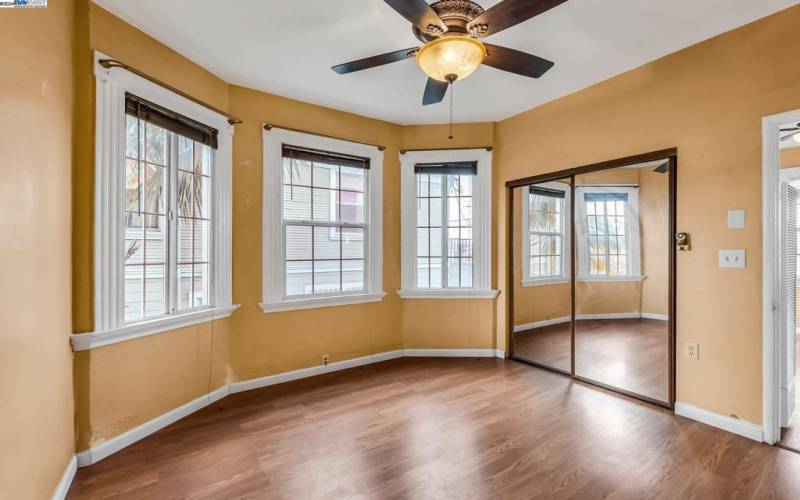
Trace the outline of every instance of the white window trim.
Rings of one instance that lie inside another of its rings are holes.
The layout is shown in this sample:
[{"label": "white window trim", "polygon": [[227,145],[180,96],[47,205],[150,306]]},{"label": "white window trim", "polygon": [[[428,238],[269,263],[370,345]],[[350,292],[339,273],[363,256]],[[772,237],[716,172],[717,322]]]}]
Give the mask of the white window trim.
[{"label": "white window trim", "polygon": [[[231,177],[233,126],[227,122],[227,118],[147,80],[121,68],[103,68],[97,61],[110,58],[99,52],[94,53],[94,70],[96,86],[94,270],[95,330],[90,333],[73,335],[74,350],[89,349],[229,316],[236,307],[231,299]],[[124,226],[123,221],[124,207],[125,95],[126,91],[218,129],[218,147],[214,156],[214,173],[212,177],[212,272],[210,305],[206,308],[128,324],[124,320],[124,281],[121,270],[123,265]]]},{"label": "white window trim", "polygon": [[[396,292],[404,299],[430,298],[453,299],[495,298],[499,291],[491,289],[492,234],[491,225],[492,152],[484,149],[467,149],[461,150],[419,151],[407,152],[401,155],[401,236],[402,243],[401,268],[401,289]],[[416,269],[417,255],[416,230],[416,212],[415,165],[421,163],[468,162],[477,161],[477,172],[476,181],[473,185],[473,287],[460,289],[421,289],[416,287]]]},{"label": "white window trim", "polygon": [[[522,278],[521,283],[523,287],[530,287],[557,284],[569,283],[571,279],[571,186],[567,184],[556,182],[546,182],[523,187],[521,204],[522,210],[521,242],[522,248]],[[528,202],[531,188],[539,186],[548,189],[560,191],[565,193],[564,204],[562,215],[561,233],[562,239],[562,273],[556,276],[538,277],[530,277],[530,242],[529,219],[529,209]]]},{"label": "white window trim", "polygon": [[[641,258],[638,201],[638,186],[576,186],[575,191],[576,200],[575,205],[576,218],[575,216],[577,251],[577,281],[589,282],[598,281],[618,282],[622,281],[633,282],[641,281],[645,278],[641,274]],[[626,226],[626,240],[627,262],[629,271],[628,275],[608,276],[595,276],[589,274],[588,241],[588,228],[586,208],[583,195],[588,192],[593,193],[624,193],[628,195],[625,218]]]},{"label": "white window trim", "polygon": [[[273,127],[268,130],[262,126],[263,148],[263,220],[262,291],[263,301],[260,305],[264,313],[346,305],[380,301],[386,294],[383,290],[382,274],[383,270],[382,197],[383,179],[382,175],[384,154],[378,147]],[[367,246],[365,250],[366,270],[366,291],[331,294],[325,296],[288,299],[284,297],[285,265],[285,250],[282,219],[282,148],[284,144],[369,158],[370,162],[367,196]]]}]

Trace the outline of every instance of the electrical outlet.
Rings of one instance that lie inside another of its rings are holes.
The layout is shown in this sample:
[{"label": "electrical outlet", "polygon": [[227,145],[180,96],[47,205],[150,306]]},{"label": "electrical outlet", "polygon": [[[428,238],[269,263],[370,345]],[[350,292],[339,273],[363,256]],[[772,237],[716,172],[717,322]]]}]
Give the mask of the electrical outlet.
[{"label": "electrical outlet", "polygon": [[685,356],[690,359],[699,360],[699,349],[698,344],[694,343],[685,343]]},{"label": "electrical outlet", "polygon": [[329,363],[329,354],[324,354],[322,357],[322,364],[323,366],[327,366]]}]

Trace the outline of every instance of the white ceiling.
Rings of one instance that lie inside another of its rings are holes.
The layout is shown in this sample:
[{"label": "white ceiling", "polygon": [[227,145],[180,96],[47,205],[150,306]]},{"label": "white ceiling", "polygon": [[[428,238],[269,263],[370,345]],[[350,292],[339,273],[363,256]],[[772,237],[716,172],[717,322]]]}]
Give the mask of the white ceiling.
[{"label": "white ceiling", "polygon": [[[448,101],[427,107],[420,105],[426,78],[412,59],[348,75],[337,75],[328,68],[335,64],[420,45],[411,32],[410,24],[381,0],[135,0],[94,0],[95,2],[229,82],[243,86],[401,124],[445,123],[448,119]],[[460,122],[501,120],[795,4],[800,0],[570,0],[549,12],[486,39],[491,43],[527,51],[556,62],[555,67],[538,81],[485,67],[455,85],[455,121]],[[499,0],[477,0],[486,9]]]}]

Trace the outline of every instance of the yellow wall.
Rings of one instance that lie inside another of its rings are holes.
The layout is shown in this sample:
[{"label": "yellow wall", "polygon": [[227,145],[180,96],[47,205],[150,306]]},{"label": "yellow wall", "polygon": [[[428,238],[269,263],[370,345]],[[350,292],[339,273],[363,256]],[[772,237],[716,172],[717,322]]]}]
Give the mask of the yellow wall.
[{"label": "yellow wall", "polygon": [[[401,328],[404,348],[493,348],[495,344],[495,299],[405,299],[401,305]],[[489,147],[494,144],[494,125],[490,123],[471,123],[454,126],[453,140],[448,139],[449,130],[447,125],[403,126],[401,148],[406,149],[423,149]],[[397,288],[387,289],[393,293],[399,287],[399,283]]]},{"label": "yellow wall", "polygon": [[669,175],[654,172],[652,168],[639,169],[639,188],[638,199],[640,218],[640,238],[642,250],[642,259],[641,266],[644,279],[641,284],[641,301],[640,312],[645,313],[663,315],[668,315],[669,283],[669,249],[672,242],[669,233]]},{"label": "yellow wall", "polygon": [[264,314],[258,305],[262,300],[261,272],[262,268],[262,123],[270,123],[385,146],[383,172],[384,290],[394,292],[399,286],[400,250],[399,171],[399,126],[239,87],[233,86],[230,93],[231,111],[245,122],[235,128],[233,166],[233,301],[243,305],[231,318],[230,362],[238,380],[247,379],[321,364],[322,354],[329,354],[332,362],[400,348],[402,342],[399,330],[399,296],[390,292],[381,302],[316,309]]},{"label": "yellow wall", "polygon": [[[76,419],[76,448],[81,451],[117,435],[205,394],[229,381],[228,340],[231,319],[223,319],[170,332],[76,353],[74,366]],[[77,0],[78,54],[76,68],[76,158],[73,192],[78,202],[73,208],[73,274],[79,278],[73,287],[73,331],[79,333],[92,331],[93,327],[93,230],[93,191],[94,78],[92,74],[92,50],[98,50],[146,72],[188,93],[224,109],[228,109],[229,91],[227,83],[87,0]]]},{"label": "yellow wall", "polygon": [[[700,360],[677,359],[677,399],[725,415],[733,414],[752,422],[761,422],[761,196],[761,117],[800,107],[800,65],[785,60],[785,47],[794,45],[800,20],[800,7],[795,7],[676,53],[499,123],[496,136],[496,163],[501,181],[678,146],[678,230],[693,234],[692,252],[679,252],[677,275],[677,352],[685,342],[698,342],[701,354]],[[717,253],[720,248],[745,248],[749,265],[743,270],[718,269]],[[734,231],[726,229],[726,210],[739,207],[748,210],[748,228]],[[504,247],[506,221],[505,212],[498,212],[499,246]],[[575,141],[574,123],[591,124],[591,131]],[[497,203],[505,207],[505,189],[495,190]],[[720,122],[736,125],[726,128],[725,141],[720,143]],[[504,321],[498,323],[499,339],[506,340]],[[497,269],[501,273],[507,263],[502,258]],[[505,310],[502,299],[498,311]]]},{"label": "yellow wall", "polygon": [[0,414],[0,496],[11,498],[50,499],[74,452],[73,433],[72,355],[68,341],[71,329],[70,198],[73,104],[73,2],[57,0],[46,9],[3,9],[0,13],[0,47],[4,48],[0,67],[0,242],[0,260],[3,264],[0,285],[1,318],[0,323],[0,397],[3,409]]}]

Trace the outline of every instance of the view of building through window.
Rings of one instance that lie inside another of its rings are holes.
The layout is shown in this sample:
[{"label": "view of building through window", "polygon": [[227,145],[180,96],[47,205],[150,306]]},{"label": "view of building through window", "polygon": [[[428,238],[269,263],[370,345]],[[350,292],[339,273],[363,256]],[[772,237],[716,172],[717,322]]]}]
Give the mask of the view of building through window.
[{"label": "view of building through window", "polygon": [[283,158],[283,219],[285,246],[285,296],[319,295],[366,290],[365,252],[367,223],[365,209],[368,169],[345,165],[333,158],[327,159],[321,156],[313,160],[296,158],[290,150]]}]

